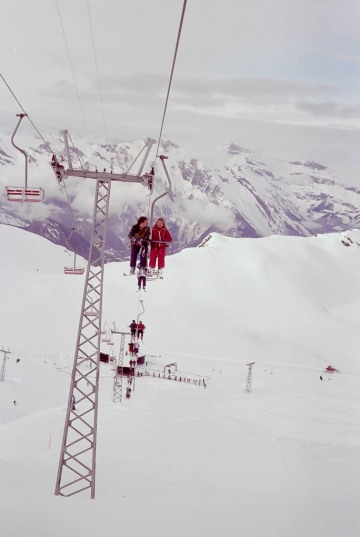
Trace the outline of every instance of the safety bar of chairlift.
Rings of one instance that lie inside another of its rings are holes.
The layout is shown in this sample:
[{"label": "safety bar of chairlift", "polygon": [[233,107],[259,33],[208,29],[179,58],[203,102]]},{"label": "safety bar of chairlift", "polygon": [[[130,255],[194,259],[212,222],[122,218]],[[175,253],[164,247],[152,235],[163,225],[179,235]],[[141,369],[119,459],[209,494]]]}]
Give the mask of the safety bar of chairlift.
[{"label": "safety bar of chairlift", "polygon": [[11,138],[11,144],[20,152],[24,155],[25,161],[25,187],[5,187],[7,201],[20,202],[39,202],[44,200],[45,193],[43,188],[32,187],[28,187],[28,156],[25,150],[22,149],[15,144],[14,139],[21,122],[24,117],[27,117],[27,114],[16,114],[19,119],[13,134]]}]

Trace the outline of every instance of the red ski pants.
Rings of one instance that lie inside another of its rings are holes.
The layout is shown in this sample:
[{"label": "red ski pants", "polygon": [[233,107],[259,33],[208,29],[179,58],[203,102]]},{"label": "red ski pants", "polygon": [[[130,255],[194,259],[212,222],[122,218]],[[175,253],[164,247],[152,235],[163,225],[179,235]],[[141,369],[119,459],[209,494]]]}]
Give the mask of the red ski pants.
[{"label": "red ski pants", "polygon": [[155,268],[156,264],[156,259],[158,259],[158,269],[163,269],[165,265],[165,255],[166,249],[164,246],[160,247],[151,247],[150,256],[149,267],[151,268]]}]

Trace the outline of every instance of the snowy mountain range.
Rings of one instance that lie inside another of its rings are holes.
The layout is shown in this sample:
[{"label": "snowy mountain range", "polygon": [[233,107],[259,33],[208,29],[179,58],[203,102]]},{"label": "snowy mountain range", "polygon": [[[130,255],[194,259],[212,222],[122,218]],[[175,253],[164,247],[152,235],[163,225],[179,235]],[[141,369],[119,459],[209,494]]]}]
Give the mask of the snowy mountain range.
[{"label": "snowy mountain range", "polygon": [[[315,162],[284,162],[267,157],[263,158],[234,143],[225,145],[214,150],[213,164],[206,164],[187,155],[178,145],[168,141],[160,145],[160,152],[168,157],[167,163],[172,183],[172,191],[156,205],[155,216],[164,216],[173,237],[172,253],[198,244],[211,232],[219,232],[230,237],[261,237],[275,234],[307,236],[313,234],[347,230],[360,226],[360,189],[347,186],[325,166]],[[91,232],[94,181],[79,180],[71,178],[66,180],[66,191],[57,184],[49,165],[51,153],[44,143],[27,148],[29,156],[29,185],[45,188],[45,202],[28,205],[8,202],[3,196],[0,202],[0,223],[24,228],[87,257]],[[167,184],[161,165],[157,161],[153,197],[149,199],[149,191],[137,184],[117,184],[112,187],[106,254],[106,261],[125,260],[129,254],[127,235],[130,227],[140,215],[148,213],[152,199],[165,190]],[[127,171],[143,146],[143,141],[102,145],[81,143],[83,149],[71,148],[74,167],[82,165],[85,169],[113,170],[118,173]],[[0,140],[1,187],[23,185],[24,170],[23,157],[16,152],[6,140]],[[64,151],[61,138],[50,136],[51,149],[60,156]],[[144,172],[149,171],[152,163],[149,159]],[[68,198],[71,204],[70,212]]]}]

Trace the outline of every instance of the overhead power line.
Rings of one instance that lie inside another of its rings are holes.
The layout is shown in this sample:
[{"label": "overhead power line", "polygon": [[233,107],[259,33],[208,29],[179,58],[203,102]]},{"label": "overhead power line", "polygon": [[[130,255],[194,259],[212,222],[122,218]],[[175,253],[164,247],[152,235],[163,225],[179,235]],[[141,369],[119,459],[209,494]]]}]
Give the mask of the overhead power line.
[{"label": "overhead power line", "polygon": [[88,140],[89,138],[89,134],[86,121],[79,90],[75,73],[74,67],[72,62],[69,48],[66,36],[62,19],[59,7],[57,0],[55,0],[56,5],[59,18],[63,36],[71,69],[74,83],[81,112],[86,133]]},{"label": "overhead power line", "polygon": [[[11,93],[23,112],[24,112],[37,133],[43,141],[50,153],[55,154],[55,153],[48,142],[45,139],[34,123],[30,118],[26,111],[2,74],[0,72],[0,76]],[[73,224],[74,229],[75,227],[75,219],[71,205],[70,198],[67,191],[65,182],[64,180],[63,184],[67,199],[67,202],[71,216]],[[82,257],[84,257],[83,253],[83,249],[78,236],[77,238]],[[84,167],[82,163],[79,154],[78,156],[79,160],[82,168]]]},{"label": "overhead power line", "polygon": [[35,130],[43,141],[50,152],[51,153],[55,153],[51,148],[49,144],[44,138],[38,129],[30,118],[29,115],[24,108],[17,97],[16,96],[14,92],[9,85],[2,74],[0,72],[0,75],[5,84],[11,93],[23,112],[28,118],[31,124],[34,128]]},{"label": "overhead power line", "polygon": [[97,75],[99,93],[101,104],[103,121],[106,141],[108,143],[107,125],[106,122],[104,108],[102,93],[99,74],[97,58],[96,51],[95,42],[92,23],[90,8],[89,4],[89,0],[87,0],[87,5],[90,25],[92,40],[94,57]]}]

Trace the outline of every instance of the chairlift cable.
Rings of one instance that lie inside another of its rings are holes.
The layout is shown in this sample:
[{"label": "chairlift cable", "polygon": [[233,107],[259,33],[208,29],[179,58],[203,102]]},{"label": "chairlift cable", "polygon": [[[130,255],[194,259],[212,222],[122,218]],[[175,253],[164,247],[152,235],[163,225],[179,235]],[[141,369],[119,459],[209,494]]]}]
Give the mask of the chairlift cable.
[{"label": "chairlift cable", "polygon": [[[84,167],[79,154],[77,152],[77,156],[80,163],[81,168],[84,169]],[[68,135],[74,149],[75,149],[75,146],[73,141],[69,132],[68,131]]]},{"label": "chairlift cable", "polygon": [[57,0],[55,0],[56,5],[59,18],[63,36],[71,69],[74,83],[77,95],[82,116],[87,137],[89,140],[89,133],[87,127],[86,121],[79,90],[75,74],[75,72],[71,58],[69,47],[67,41],[63,23],[60,11]]},{"label": "chairlift cable", "polygon": [[[72,228],[71,235],[73,232],[73,230],[76,230],[75,221],[75,219],[71,205],[70,199],[66,186],[65,182],[64,180],[62,184],[63,184],[67,199],[68,206],[70,211],[72,222]],[[79,249],[83,258],[85,258],[81,242],[79,237],[78,234],[76,234],[79,247]]]},{"label": "chairlift cable", "polygon": [[[0,75],[5,84],[24,113],[27,117],[34,128],[39,135],[50,152],[50,153],[54,154],[55,153],[52,149],[50,145],[44,138],[33,122],[28,115],[13,91],[7,82],[1,72]],[[70,201],[65,182],[63,184],[67,198],[69,208],[73,223],[73,226],[75,226],[75,220]],[[78,236],[79,246],[80,251],[83,256],[83,250]],[[82,164],[80,160],[81,166]]]},{"label": "chairlift cable", "polygon": [[99,74],[97,58],[96,51],[95,42],[92,23],[91,13],[89,4],[89,0],[87,0],[87,5],[88,11],[89,21],[91,32],[93,48],[94,57],[97,75],[98,84],[100,100],[101,102],[102,114],[104,126],[105,135],[106,143],[108,143],[108,139],[107,126],[105,116],[104,106],[101,87]]},{"label": "chairlift cable", "polygon": [[167,93],[163,114],[160,131],[158,139],[158,142],[156,154],[156,159],[158,156],[160,143],[165,119],[172,82],[178,50],[181,34],[184,17],[186,8],[187,0],[184,0],[182,12],[180,22],[177,38],[176,44],[170,76]]},{"label": "chairlift cable", "polygon": [[55,153],[52,149],[49,144],[44,138],[38,129],[30,118],[28,113],[26,112],[24,108],[7,82],[2,74],[0,72],[0,75],[5,84],[22,110],[27,117],[33,127],[43,141],[50,153]]}]

